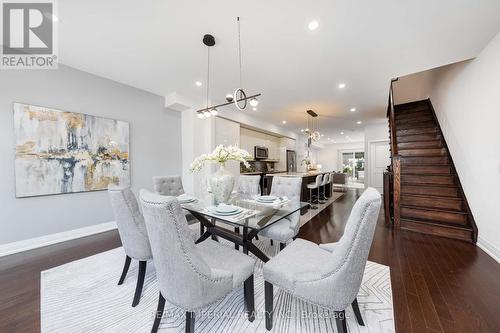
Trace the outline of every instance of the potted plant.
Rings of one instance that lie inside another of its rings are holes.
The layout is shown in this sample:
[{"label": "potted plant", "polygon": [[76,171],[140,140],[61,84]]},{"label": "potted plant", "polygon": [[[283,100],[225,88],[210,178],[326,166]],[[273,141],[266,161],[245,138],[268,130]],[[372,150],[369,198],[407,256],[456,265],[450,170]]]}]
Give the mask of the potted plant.
[{"label": "potted plant", "polygon": [[241,149],[236,146],[229,146],[219,145],[209,154],[203,154],[196,158],[191,164],[190,171],[195,172],[199,171],[202,169],[206,162],[217,162],[219,165],[219,169],[211,176],[209,181],[212,192],[217,203],[227,203],[234,188],[235,178],[225,167],[226,162],[231,161],[235,161],[243,163],[248,168],[250,166],[247,160],[253,157],[245,150]]}]

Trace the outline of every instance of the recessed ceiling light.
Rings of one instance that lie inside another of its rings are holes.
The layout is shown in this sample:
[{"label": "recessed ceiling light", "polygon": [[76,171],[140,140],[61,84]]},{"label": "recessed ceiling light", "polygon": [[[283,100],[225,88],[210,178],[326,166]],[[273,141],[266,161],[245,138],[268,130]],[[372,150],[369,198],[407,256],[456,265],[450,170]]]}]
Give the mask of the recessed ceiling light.
[{"label": "recessed ceiling light", "polygon": [[253,107],[252,109],[253,111],[257,111],[257,107]]},{"label": "recessed ceiling light", "polygon": [[331,140],[331,138],[327,138],[327,140]]},{"label": "recessed ceiling light", "polygon": [[324,135],[325,134],[321,134],[322,138]]},{"label": "recessed ceiling light", "polygon": [[304,129],[299,130],[302,132],[304,132]]},{"label": "recessed ceiling light", "polygon": [[338,142],[334,141],[332,142],[335,144]]},{"label": "recessed ceiling light", "polygon": [[356,108],[352,108],[351,107],[350,112],[355,112],[356,110]]},{"label": "recessed ceiling light", "polygon": [[344,89],[346,86],[346,84],[344,83],[339,83],[338,86],[339,89]]},{"label": "recessed ceiling light", "polygon": [[284,120],[283,119],[282,124],[286,124],[288,122]]},{"label": "recessed ceiling light", "polygon": [[313,31],[317,29],[319,26],[319,25],[318,21],[314,20],[312,21],[308,24],[308,26],[309,30]]},{"label": "recessed ceiling light", "polygon": [[202,87],[202,82],[198,81],[195,82],[196,86],[200,87],[201,85]]},{"label": "recessed ceiling light", "polygon": [[340,132],[341,135],[345,135],[344,134],[343,130],[342,132]]},{"label": "recessed ceiling light", "polygon": [[362,124],[362,121],[357,121],[356,123],[359,125],[360,124]]}]

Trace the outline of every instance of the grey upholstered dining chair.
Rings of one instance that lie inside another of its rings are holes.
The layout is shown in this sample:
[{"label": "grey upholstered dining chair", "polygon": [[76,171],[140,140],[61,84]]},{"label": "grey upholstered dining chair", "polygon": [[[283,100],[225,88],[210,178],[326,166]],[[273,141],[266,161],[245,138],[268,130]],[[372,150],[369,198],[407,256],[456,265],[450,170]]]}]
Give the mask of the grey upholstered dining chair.
[{"label": "grey upholstered dining chair", "polygon": [[124,267],[118,285],[122,285],[125,279],[132,259],[139,260],[139,269],[135,293],[132,305],[134,307],[139,303],[142,292],[147,264],[147,260],[152,259],[152,255],[146,228],[143,216],[140,210],[135,196],[130,188],[110,185],[108,191],[121,240],[126,256]]},{"label": "grey upholstered dining chair", "polygon": [[185,193],[183,188],[181,176],[153,176],[153,186],[154,192],[161,195],[170,196],[177,196],[181,195]]},{"label": "grey upholstered dining chair", "polygon": [[[273,224],[259,232],[259,235],[269,238],[276,241],[280,242],[280,249],[284,248],[287,242],[295,238],[299,231],[300,227],[300,210],[287,217]],[[271,191],[270,195],[281,197],[286,196],[291,202],[300,202],[302,181],[302,178],[298,177],[284,177],[274,176],[272,182]]]},{"label": "grey upholstered dining chair", "polygon": [[[248,196],[259,195],[261,194],[261,189],[260,185],[261,175],[240,175],[238,179],[237,190],[238,195]],[[240,233],[240,227],[234,227],[235,233]],[[235,249],[239,251],[239,245],[235,244]],[[256,238],[258,241],[258,236]]]},{"label": "grey upholstered dining chair", "polygon": [[257,195],[261,194],[261,190],[260,185],[261,176],[259,175],[240,175],[238,181],[237,193],[239,194],[250,195]]},{"label": "grey upholstered dining chair", "polygon": [[[182,179],[181,176],[153,176],[153,186],[154,192],[160,195],[177,197],[185,193],[182,183]],[[189,224],[193,224],[199,221],[193,216],[193,215],[185,211],[184,214]],[[200,236],[204,231],[203,227],[200,223]]]},{"label": "grey upholstered dining chair", "polygon": [[322,307],[326,307],[335,311],[337,328],[340,333],[348,332],[345,317],[345,310],[351,303],[357,320],[360,325],[364,325],[357,301],[357,296],[362,280],[366,263],[372,242],[381,204],[381,197],[379,192],[373,188],[368,188],[357,201],[352,210],[343,235],[338,242],[320,245],[301,239],[296,240],[264,265],[263,272],[265,283],[266,329],[272,330],[273,304],[273,284],[297,297]]},{"label": "grey upholstered dining chair", "polygon": [[195,317],[194,312],[224,297],[234,289],[244,285],[244,292],[246,309],[250,321],[254,321],[254,294],[253,277],[255,260],[244,254],[209,239],[196,245],[190,234],[190,230],[177,198],[158,195],[143,189],[140,193],[140,198],[151,245],[160,293],[157,310],[152,332],[157,332],[162,318],[166,298],[171,303],[186,312],[186,332],[194,332]]}]

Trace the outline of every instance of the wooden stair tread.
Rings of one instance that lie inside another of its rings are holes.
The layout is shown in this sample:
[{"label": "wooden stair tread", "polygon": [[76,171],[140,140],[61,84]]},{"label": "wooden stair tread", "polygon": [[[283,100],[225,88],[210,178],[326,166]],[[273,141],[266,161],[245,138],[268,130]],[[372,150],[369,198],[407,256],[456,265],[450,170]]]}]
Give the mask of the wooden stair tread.
[{"label": "wooden stair tread", "polygon": [[405,173],[404,168],[402,168],[401,175],[406,175],[421,176],[425,177],[430,176],[455,176],[454,174],[450,173],[433,173],[429,174],[421,172],[406,172]]},{"label": "wooden stair tread", "polygon": [[459,201],[463,201],[463,199],[461,198],[456,198],[448,197],[440,195],[436,195],[418,194],[407,193],[402,195],[407,196],[409,196],[422,198],[439,199],[454,200]]},{"label": "wooden stair tread", "polygon": [[436,221],[431,221],[423,220],[408,218],[401,218],[401,221],[407,221],[417,223],[428,224],[437,225],[445,227],[454,229],[472,231],[472,227],[468,225],[458,225],[451,223]]},{"label": "wooden stair tread", "polygon": [[461,215],[467,215],[467,212],[461,211],[452,210],[446,209],[442,209],[430,207],[425,207],[409,205],[405,205],[401,204],[401,207],[415,209],[430,211],[433,211],[445,213],[449,213]]},{"label": "wooden stair tread", "polygon": [[457,186],[456,185],[438,184],[431,184],[433,183],[428,184],[424,184],[412,182],[401,182],[401,185],[412,186],[430,187],[447,188],[457,188]]}]

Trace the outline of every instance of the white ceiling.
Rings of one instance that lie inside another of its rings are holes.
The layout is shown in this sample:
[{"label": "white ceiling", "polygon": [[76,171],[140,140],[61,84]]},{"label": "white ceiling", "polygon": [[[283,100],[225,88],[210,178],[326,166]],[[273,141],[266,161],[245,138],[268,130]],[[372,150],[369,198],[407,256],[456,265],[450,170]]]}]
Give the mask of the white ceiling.
[{"label": "white ceiling", "polygon": [[[195,81],[206,81],[206,47],[200,42],[205,33],[214,34],[217,44],[212,49],[212,81],[211,98],[215,104],[224,101],[224,96],[238,87],[237,38],[236,16],[240,16],[242,22],[243,86],[248,93],[262,92],[258,111],[246,111],[273,123],[296,131],[305,126],[305,110],[312,109],[320,114],[320,130],[337,142],[347,141],[339,132],[343,130],[355,141],[362,139],[363,125],[384,119],[389,83],[391,78],[474,57],[500,29],[500,0],[380,0],[252,1],[222,0],[213,1],[131,0],[59,0],[59,60],[67,65],[161,95],[167,95],[174,92],[189,96],[202,106],[206,87],[196,87]],[[308,31],[307,24],[313,19],[320,23],[317,31]],[[341,81],[348,85],[342,91],[336,87]],[[355,113],[348,112],[351,107],[358,109]],[[362,126],[355,123],[359,120],[363,121]]]}]

